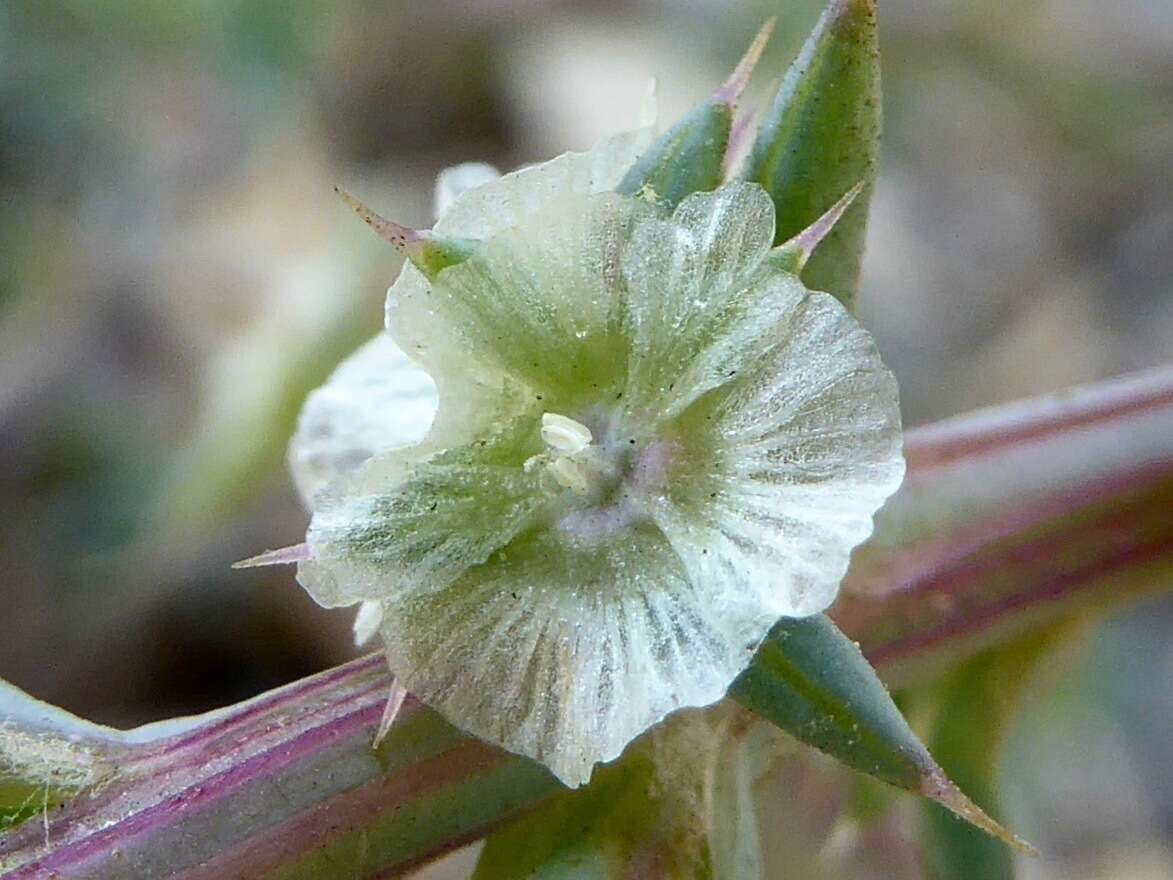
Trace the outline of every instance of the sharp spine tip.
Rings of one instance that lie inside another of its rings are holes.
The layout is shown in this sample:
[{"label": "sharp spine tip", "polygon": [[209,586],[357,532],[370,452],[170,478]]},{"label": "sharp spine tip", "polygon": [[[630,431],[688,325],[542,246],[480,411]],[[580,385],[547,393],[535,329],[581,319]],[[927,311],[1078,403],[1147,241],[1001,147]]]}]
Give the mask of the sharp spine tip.
[{"label": "sharp spine tip", "polygon": [[730,180],[733,176],[735,166],[743,161],[748,151],[749,137],[757,117],[757,110],[750,109],[740,113],[734,118],[722,163],[723,175],[725,180]]},{"label": "sharp spine tip", "polygon": [[960,819],[1008,845],[1018,853],[1029,856],[1039,856],[1038,850],[1025,840],[1006,828],[987,814],[951,781],[938,766],[933,766],[922,778],[920,793],[944,807]]},{"label": "sharp spine tip", "polygon": [[713,100],[730,105],[737,102],[748,83],[753,71],[771,36],[777,19],[770,16],[756,34],[749,47],[729,77],[713,96]]},{"label": "sharp spine tip", "polygon": [[811,224],[790,239],[774,248],[775,253],[791,256],[796,263],[795,273],[800,272],[816,248],[832,230],[864,188],[864,182],[860,181],[844,194],[835,204]]},{"label": "sharp spine tip", "polygon": [[380,215],[360,200],[336,184],[333,189],[351,209],[371,228],[383,239],[402,252],[409,254],[412,246],[424,241],[430,236],[426,230],[416,230],[390,221]]},{"label": "sharp spine tip", "polygon": [[373,745],[377,748],[386,737],[399,714],[409,694],[398,677],[392,674],[392,679],[384,709],[375,737]]},{"label": "sharp spine tip", "polygon": [[274,550],[270,550],[232,564],[232,569],[244,569],[277,565],[292,564],[310,560],[312,558],[307,544],[304,543]]}]

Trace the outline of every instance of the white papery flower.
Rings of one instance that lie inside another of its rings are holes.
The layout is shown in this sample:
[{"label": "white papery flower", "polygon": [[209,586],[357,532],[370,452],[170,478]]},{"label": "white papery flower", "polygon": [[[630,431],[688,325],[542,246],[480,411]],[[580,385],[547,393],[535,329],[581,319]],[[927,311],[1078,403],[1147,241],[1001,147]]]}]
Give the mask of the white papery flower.
[{"label": "white papery flower", "polygon": [[408,690],[466,731],[542,762],[569,786],[587,780],[595,763],[616,758],[630,740],[677,708],[708,705],[721,698],[778,618],[818,613],[832,602],[853,548],[870,535],[873,514],[903,478],[897,389],[868,335],[833,297],[807,290],[772,249],[775,211],[767,194],[753,183],[734,183],[686,198],[673,213],[611,191],[648,143],[642,131],[487,182],[487,172],[467,176],[479,184],[453,198],[434,234],[475,244],[468,258],[427,276],[408,263],[388,295],[388,331],[356,352],[307,403],[289,456],[313,516],[297,578],[325,607],[364,603],[359,626],[381,632],[391,668]]}]

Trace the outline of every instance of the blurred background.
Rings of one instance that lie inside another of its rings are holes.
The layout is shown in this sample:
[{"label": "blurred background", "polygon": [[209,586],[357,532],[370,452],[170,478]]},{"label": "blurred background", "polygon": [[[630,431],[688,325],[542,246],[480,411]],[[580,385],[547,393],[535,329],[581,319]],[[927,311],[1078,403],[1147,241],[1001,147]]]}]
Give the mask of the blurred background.
[{"label": "blurred background", "polygon": [[[299,539],[307,522],[282,463],[300,401],[350,349],[376,332],[398,257],[351,216],[330,191],[337,181],[397,221],[428,226],[434,174],[453,162],[484,159],[504,168],[589,146],[597,137],[636,125],[649,78],[658,77],[660,120],[669,122],[723,78],[765,16],[779,15],[778,32],[746,101],[762,101],[815,20],[818,2],[432,0],[425,4],[347,0],[4,0],[0,8],[0,677],[86,717],[120,727],[215,708],[350,658],[349,614],[316,609],[285,569],[233,573],[230,562]],[[1173,5],[1163,0],[1044,0],[1016,5],[990,0],[888,0],[880,6],[886,115],[884,160],[873,208],[860,311],[900,380],[909,424],[1173,360]],[[1012,740],[1003,787],[1012,824],[1048,854],[1029,868],[1031,878],[1169,878],[1173,868],[1173,605],[1167,600],[1128,613],[1100,628],[1044,695],[1032,700]]]}]

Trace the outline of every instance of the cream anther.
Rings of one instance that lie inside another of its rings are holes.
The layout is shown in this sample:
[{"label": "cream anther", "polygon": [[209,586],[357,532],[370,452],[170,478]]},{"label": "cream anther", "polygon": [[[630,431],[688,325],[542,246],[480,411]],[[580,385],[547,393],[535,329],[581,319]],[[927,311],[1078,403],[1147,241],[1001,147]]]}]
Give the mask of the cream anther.
[{"label": "cream anther", "polygon": [[570,458],[558,457],[548,463],[547,470],[558,484],[580,496],[585,496],[591,493],[592,486],[591,477],[581,463]]},{"label": "cream anther", "polygon": [[554,450],[567,454],[574,454],[580,452],[590,445],[593,439],[591,431],[584,425],[570,418],[554,413],[543,413],[540,435],[543,441]]}]

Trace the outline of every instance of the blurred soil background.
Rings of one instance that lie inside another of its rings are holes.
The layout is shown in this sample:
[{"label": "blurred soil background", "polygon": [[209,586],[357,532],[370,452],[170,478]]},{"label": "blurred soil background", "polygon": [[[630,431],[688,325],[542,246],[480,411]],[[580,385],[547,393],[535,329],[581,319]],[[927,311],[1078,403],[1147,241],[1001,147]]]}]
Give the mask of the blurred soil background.
[{"label": "blurred soil background", "polygon": [[[307,520],[283,468],[284,449],[301,400],[349,350],[376,332],[399,259],[342,207],[330,189],[339,182],[394,219],[429,225],[434,174],[453,162],[484,159],[504,168],[589,146],[597,137],[636,125],[649,78],[658,77],[660,120],[669,122],[723,78],[762,19],[777,13],[780,27],[746,102],[761,102],[813,23],[820,5],[810,0],[638,2],[283,0],[3,0],[0,9],[0,677],[91,719],[122,726],[215,708],[350,658],[349,613],[319,611],[283,569],[233,573],[230,562],[301,538]],[[860,310],[901,382],[909,425],[1173,360],[1173,5],[1163,0],[1045,0],[1016,4],[984,0],[886,0],[880,5],[886,115],[884,157],[872,215]],[[1010,745],[1003,787],[1012,824],[1048,854],[1027,868],[1030,880],[1149,880],[1173,874],[1173,605],[1164,600],[1110,621],[1028,707]]]}]

